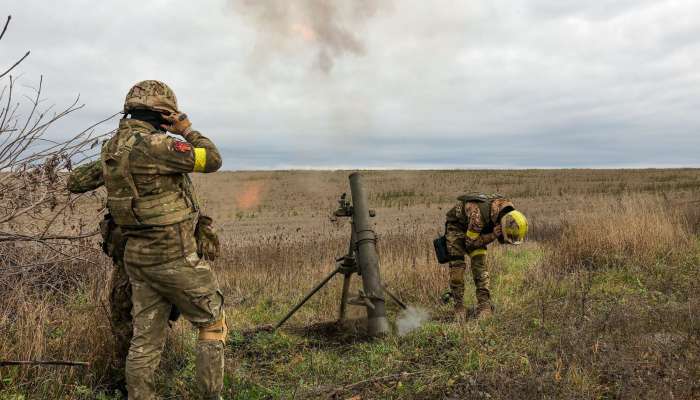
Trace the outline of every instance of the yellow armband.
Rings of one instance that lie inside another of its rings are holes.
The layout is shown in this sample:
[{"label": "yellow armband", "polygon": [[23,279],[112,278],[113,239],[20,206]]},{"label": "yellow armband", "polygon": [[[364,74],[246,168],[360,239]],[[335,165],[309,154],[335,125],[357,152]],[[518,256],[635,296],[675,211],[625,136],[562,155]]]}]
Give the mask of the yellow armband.
[{"label": "yellow armband", "polygon": [[194,167],[193,172],[204,172],[206,167],[206,157],[207,157],[205,148],[194,148]]},{"label": "yellow armband", "polygon": [[480,234],[481,233],[469,230],[466,232],[466,236],[469,240],[473,240],[479,237]]}]

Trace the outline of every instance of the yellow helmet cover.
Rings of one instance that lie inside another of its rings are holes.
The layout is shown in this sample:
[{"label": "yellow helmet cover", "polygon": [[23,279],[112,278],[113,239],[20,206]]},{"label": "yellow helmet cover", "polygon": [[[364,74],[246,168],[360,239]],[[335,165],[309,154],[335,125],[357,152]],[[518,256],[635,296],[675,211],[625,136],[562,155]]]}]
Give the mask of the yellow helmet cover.
[{"label": "yellow helmet cover", "polygon": [[501,218],[501,224],[504,238],[507,243],[516,245],[522,243],[528,231],[528,222],[524,214],[516,210],[514,210],[509,212]]}]

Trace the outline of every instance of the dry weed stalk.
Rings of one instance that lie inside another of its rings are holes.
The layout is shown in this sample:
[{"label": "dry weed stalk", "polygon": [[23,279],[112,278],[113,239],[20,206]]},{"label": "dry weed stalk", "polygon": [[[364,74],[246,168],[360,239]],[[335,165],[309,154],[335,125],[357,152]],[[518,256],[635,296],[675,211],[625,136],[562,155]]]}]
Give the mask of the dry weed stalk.
[{"label": "dry weed stalk", "polygon": [[[48,247],[54,255],[61,254],[64,260],[80,257],[73,252],[62,250],[66,243],[94,235],[96,231],[65,232],[62,226],[54,229],[65,215],[65,211],[73,206],[75,200],[66,192],[65,171],[71,170],[75,160],[81,161],[89,157],[91,152],[98,144],[101,136],[95,133],[95,127],[112,116],[67,139],[52,139],[48,132],[57,121],[82,108],[77,97],[68,107],[56,112],[52,106],[42,107],[43,76],[39,81],[38,86],[32,89],[32,97],[24,96],[25,102],[15,100],[17,82],[9,73],[28,56],[28,52],[0,75],[0,79],[7,76],[6,84],[0,91],[0,169],[0,244],[6,249],[26,243]],[[35,259],[28,264],[20,262],[8,251],[4,251],[0,261],[0,281],[9,274],[14,275],[19,270],[46,263],[55,263],[58,259],[52,258],[43,260]],[[8,17],[0,36],[0,41],[6,32],[12,18]]]}]

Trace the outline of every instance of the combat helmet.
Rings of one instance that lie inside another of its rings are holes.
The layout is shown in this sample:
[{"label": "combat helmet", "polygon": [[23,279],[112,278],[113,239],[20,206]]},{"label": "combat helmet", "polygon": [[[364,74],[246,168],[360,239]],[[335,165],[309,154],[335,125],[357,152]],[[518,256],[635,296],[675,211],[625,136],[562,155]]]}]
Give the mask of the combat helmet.
[{"label": "combat helmet", "polygon": [[171,88],[164,83],[156,80],[145,80],[134,85],[129,91],[126,96],[124,106],[124,113],[126,114],[133,110],[150,110],[168,114],[178,112],[177,98]]},{"label": "combat helmet", "polygon": [[502,230],[504,239],[508,243],[517,245],[522,243],[528,231],[528,222],[524,214],[517,210],[513,210],[504,215],[501,219]]}]

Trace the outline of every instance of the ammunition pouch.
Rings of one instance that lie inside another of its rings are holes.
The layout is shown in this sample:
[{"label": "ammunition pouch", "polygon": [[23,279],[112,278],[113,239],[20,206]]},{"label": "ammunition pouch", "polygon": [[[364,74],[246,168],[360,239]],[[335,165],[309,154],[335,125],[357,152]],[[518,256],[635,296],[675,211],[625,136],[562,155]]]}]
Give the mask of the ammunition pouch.
[{"label": "ammunition pouch", "polygon": [[124,253],[125,239],[122,230],[115,222],[111,214],[107,212],[99,225],[102,240],[102,244],[101,246],[104,253],[113,259],[118,265],[123,258]]},{"label": "ammunition pouch", "polygon": [[447,239],[445,235],[442,235],[434,240],[433,242],[436,256],[439,264],[445,264],[450,262],[451,258],[448,251],[447,244]]},{"label": "ammunition pouch", "polygon": [[214,227],[212,218],[201,214],[198,219],[195,231],[195,237],[197,244],[197,252],[200,257],[211,261],[215,260],[218,256],[220,252],[220,242],[215,227]]},{"label": "ammunition pouch", "polygon": [[196,214],[193,206],[186,198],[182,192],[168,192],[160,194],[135,198],[131,196],[127,197],[109,197],[107,201],[107,205],[112,216],[116,224],[120,226],[133,227],[162,226],[172,225],[193,218]]},{"label": "ammunition pouch", "polygon": [[[439,264],[446,264],[452,261],[456,261],[463,260],[464,256],[462,255],[454,255],[450,254],[448,246],[446,234],[443,234],[434,240],[433,243],[436,256]],[[449,221],[445,225],[445,232],[447,232],[448,225]],[[456,223],[457,227],[461,224]],[[466,228],[463,229],[466,231]]]}]

